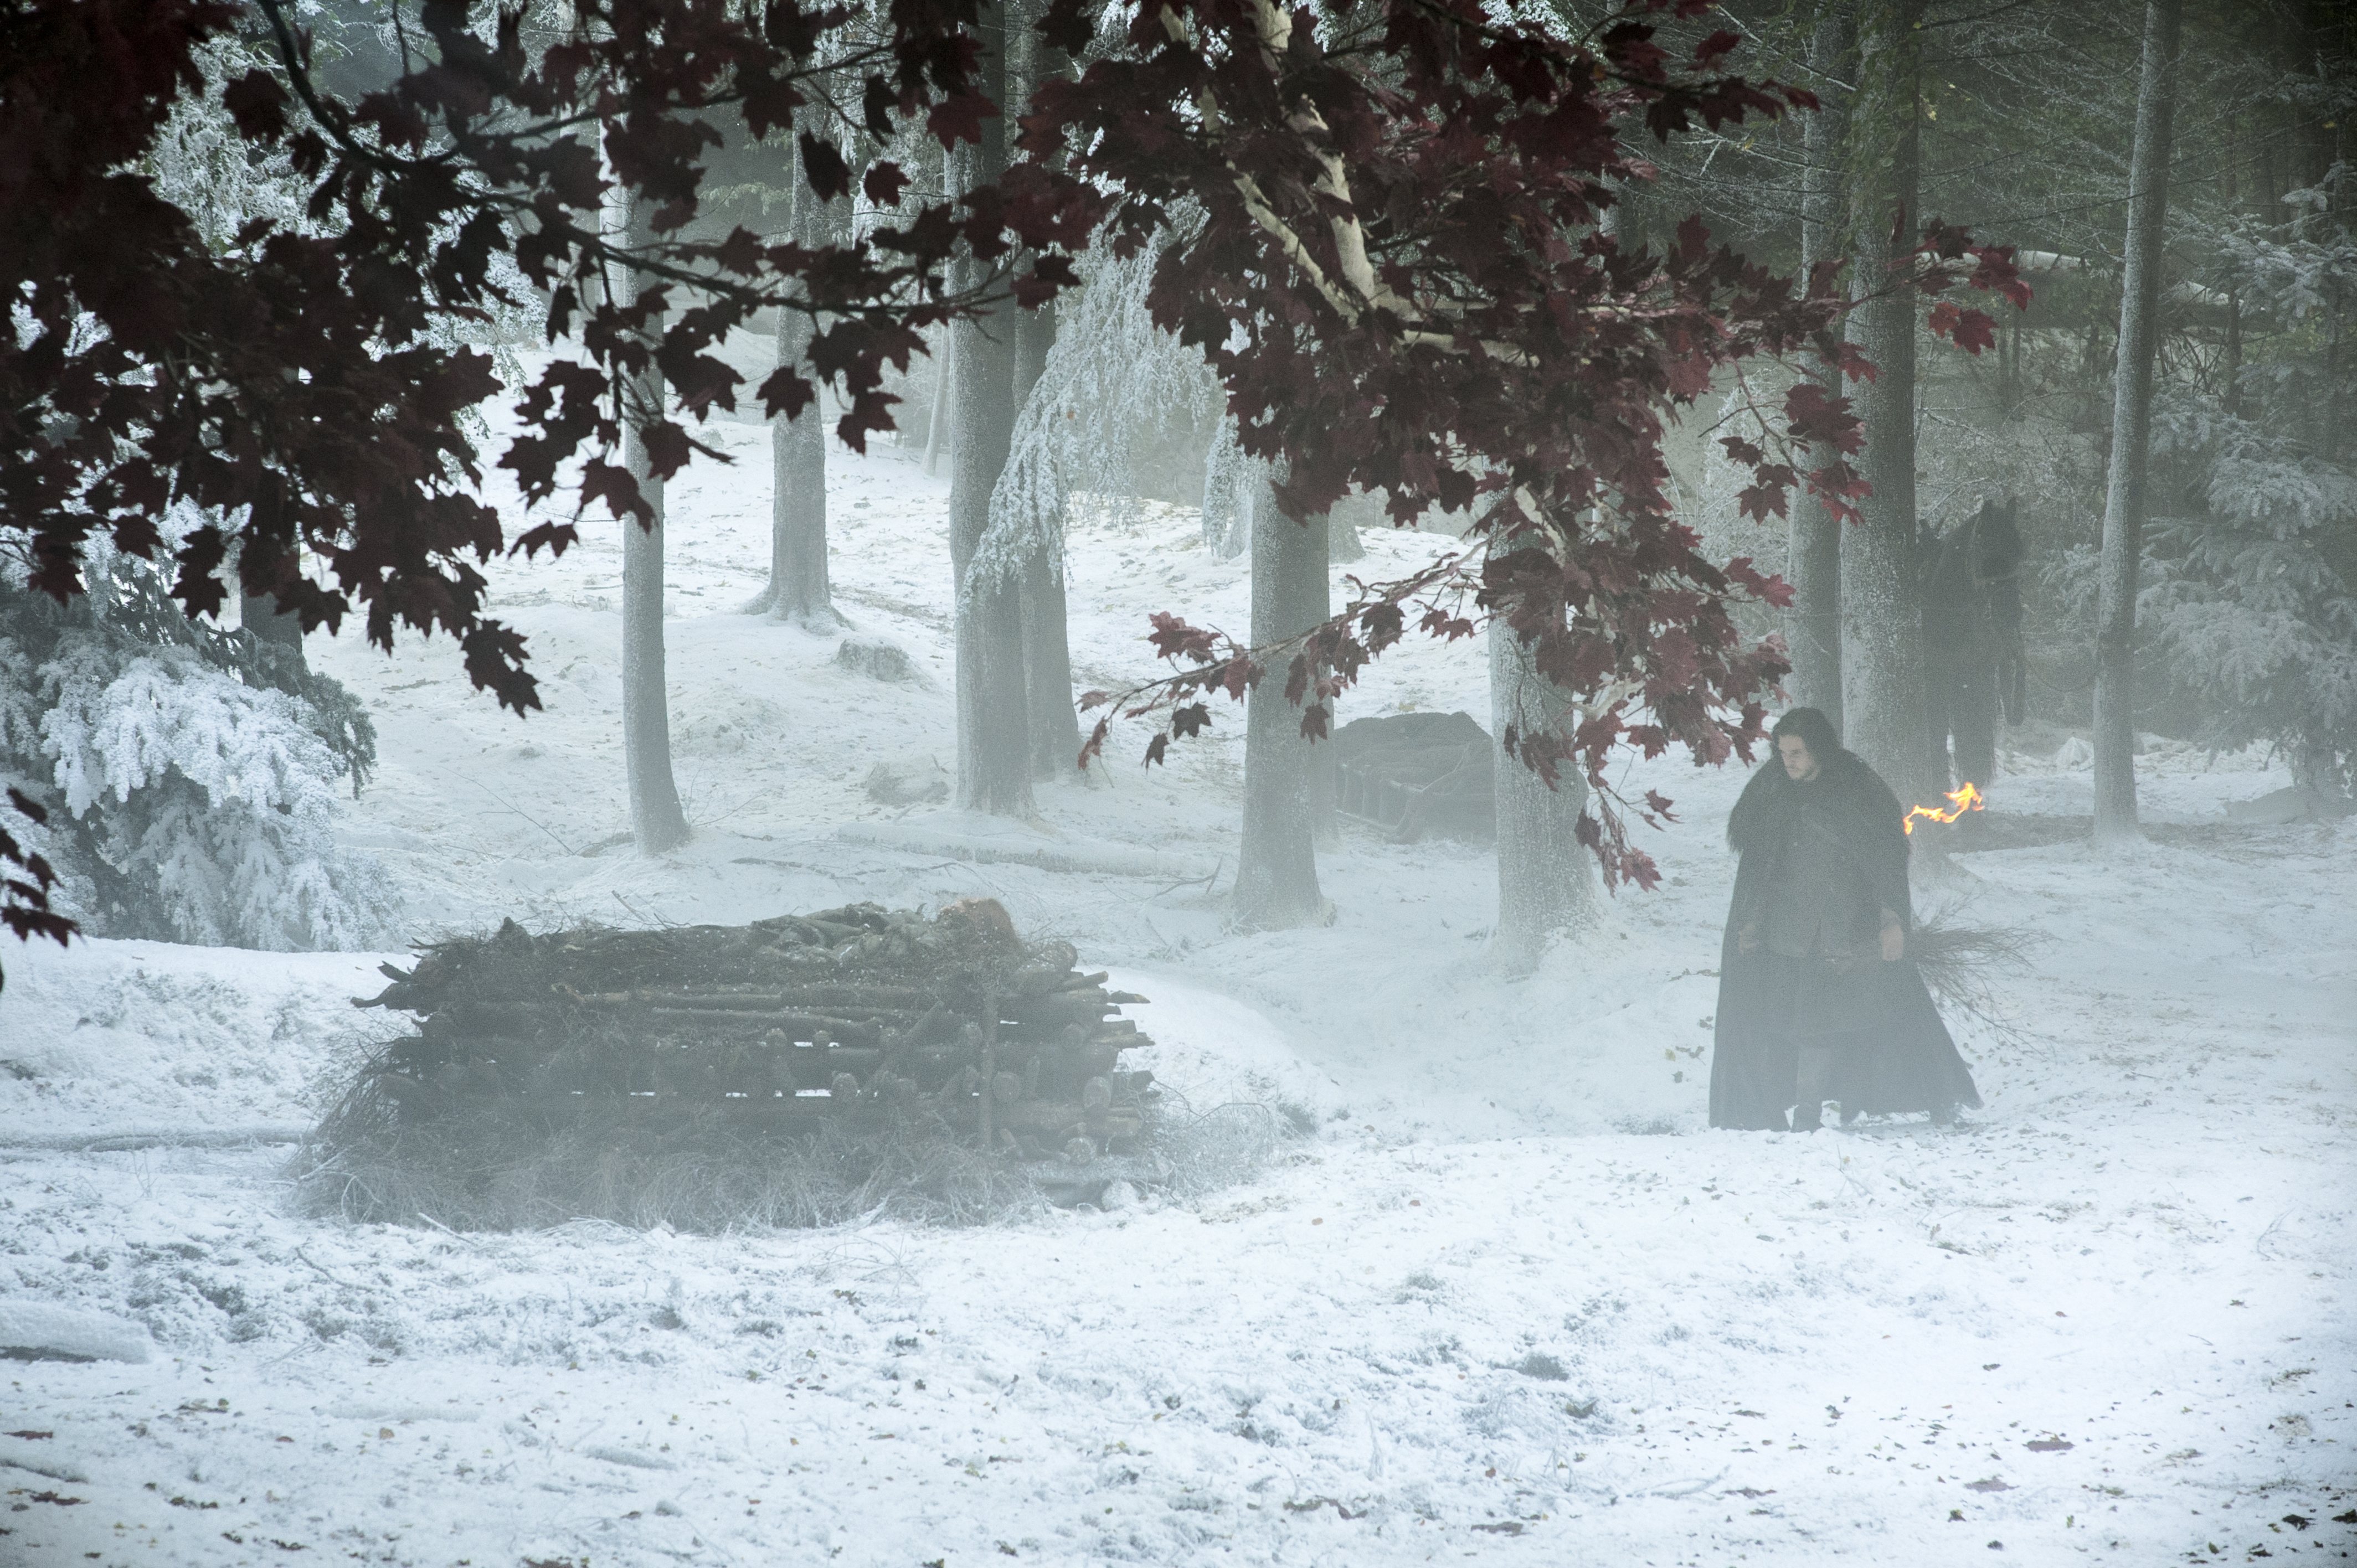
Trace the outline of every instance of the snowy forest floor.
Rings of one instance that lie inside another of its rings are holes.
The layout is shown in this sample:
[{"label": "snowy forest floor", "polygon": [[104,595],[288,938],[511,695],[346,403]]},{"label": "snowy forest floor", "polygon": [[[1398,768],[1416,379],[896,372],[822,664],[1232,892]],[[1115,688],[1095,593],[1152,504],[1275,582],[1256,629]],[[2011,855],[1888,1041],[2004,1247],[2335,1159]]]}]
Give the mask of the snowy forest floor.
[{"label": "snowy forest floor", "polygon": [[[2147,755],[2148,846],[2099,859],[2070,830],[2090,809],[2084,769],[2015,752],[1989,794],[2013,847],[1955,857],[1971,918],[2033,933],[2029,966],[2003,983],[2009,1029],[1959,1028],[1988,1105],[1953,1130],[1907,1118],[1802,1137],[1708,1132],[1703,1112],[1718,929],[1733,870],[1718,832],[1741,779],[1659,764],[1631,773],[1678,799],[1680,822],[1650,840],[1668,875],[1512,983],[1482,967],[1493,884],[1486,851],[1345,832],[1319,866],[1340,916],[1329,929],[1242,937],[1222,924],[1241,783],[1239,722],[1149,776],[1125,736],[1103,778],[1043,784],[1034,826],[875,806],[859,783],[878,758],[952,755],[943,482],[896,448],[836,463],[831,487],[838,602],[862,632],[900,642],[931,682],[884,685],[834,665],[836,638],[742,614],[767,563],[767,433],[718,425],[738,465],[673,484],[669,643],[679,771],[697,837],[655,862],[620,844],[619,545],[609,527],[557,564],[499,568],[500,608],[529,632],[549,708],[521,723],[468,690],[448,646],[312,645],[377,714],[385,766],[348,819],[406,900],[402,941],[496,923],[729,921],[865,898],[899,907],[985,893],[1147,995],[1148,1067],[1198,1109],[1252,1099],[1316,1120],[1281,1162],[1208,1197],[953,1231],[878,1222],[820,1232],[704,1237],[580,1224],[515,1236],[311,1223],[285,1211],[286,1146],[339,1065],[395,1021],[350,1009],[384,954],[285,956],[112,941],[9,952],[0,1034],[0,1329],[70,1347],[109,1316],[145,1326],[150,1357],[0,1368],[0,1564],[283,1563],[330,1557],[411,1564],[1383,1563],[1481,1558],[1534,1564],[2341,1561],[2357,1548],[2356,1255],[2348,1245],[2357,1172],[2357,826],[2244,827],[2223,810],[2286,782],[2251,759]],[[1143,615],[1162,607],[1240,628],[1244,573],[1191,542],[1192,513],[1155,508],[1074,531],[1072,640],[1083,686],[1146,674]],[[1385,660],[1341,716],[1418,707],[1487,712],[1479,653],[1414,645]],[[1449,541],[1371,537],[1367,577]]]}]

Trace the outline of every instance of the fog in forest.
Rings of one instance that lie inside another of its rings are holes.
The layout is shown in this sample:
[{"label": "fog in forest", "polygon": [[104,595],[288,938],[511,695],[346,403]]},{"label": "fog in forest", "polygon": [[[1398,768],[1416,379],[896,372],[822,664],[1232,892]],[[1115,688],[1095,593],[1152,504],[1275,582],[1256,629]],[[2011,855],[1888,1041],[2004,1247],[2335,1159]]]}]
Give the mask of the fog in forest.
[{"label": "fog in forest", "polygon": [[1788,1563],[2341,1561],[2355,1550],[2357,1112],[2357,22],[2322,0],[1467,3],[748,6],[685,0],[24,0],[0,29],[0,1564],[608,1564]]}]

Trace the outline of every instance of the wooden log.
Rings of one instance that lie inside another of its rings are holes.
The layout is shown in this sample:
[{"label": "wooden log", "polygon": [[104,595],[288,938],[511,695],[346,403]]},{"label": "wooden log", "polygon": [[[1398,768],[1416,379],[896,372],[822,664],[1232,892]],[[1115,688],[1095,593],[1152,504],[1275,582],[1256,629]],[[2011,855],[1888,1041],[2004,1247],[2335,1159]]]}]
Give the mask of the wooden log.
[{"label": "wooden log", "polygon": [[1068,1101],[1036,1101],[1001,1109],[1000,1124],[1017,1132],[1054,1136],[1074,1130],[1087,1130],[1098,1136],[1130,1137],[1142,1130],[1142,1118],[1136,1108],[1113,1103],[1092,1111],[1086,1106]]},{"label": "wooden log", "polygon": [[1063,990],[1070,974],[1069,966],[1054,966],[1036,964],[1024,966],[1017,971],[1008,983],[1009,994],[1018,997],[1028,997],[1048,994]]},{"label": "wooden log", "polygon": [[1001,1003],[998,1011],[1006,1021],[1040,1026],[1059,1026],[1070,1023],[1093,1025],[1112,1012],[1114,1004],[1100,993],[1066,992],[1040,997],[1016,999]]},{"label": "wooden log", "polygon": [[1078,1103],[1067,1101],[1032,1101],[1007,1109],[1002,1123],[1014,1131],[1049,1134],[1060,1133],[1067,1129],[1084,1126],[1088,1114]]},{"label": "wooden log", "polygon": [[704,1024],[707,1026],[740,1025],[752,1027],[769,1026],[799,1036],[821,1031],[871,1042],[880,1040],[879,1027],[874,1021],[818,1016],[770,1011],[669,1008],[650,1008],[650,1015],[657,1025]]},{"label": "wooden log", "polygon": [[634,1004],[694,1007],[754,1005],[815,1012],[851,1007],[918,1014],[935,1004],[935,995],[919,986],[823,982],[786,985],[748,982],[672,987],[640,987],[626,991],[576,993],[576,1001],[609,1006]]}]

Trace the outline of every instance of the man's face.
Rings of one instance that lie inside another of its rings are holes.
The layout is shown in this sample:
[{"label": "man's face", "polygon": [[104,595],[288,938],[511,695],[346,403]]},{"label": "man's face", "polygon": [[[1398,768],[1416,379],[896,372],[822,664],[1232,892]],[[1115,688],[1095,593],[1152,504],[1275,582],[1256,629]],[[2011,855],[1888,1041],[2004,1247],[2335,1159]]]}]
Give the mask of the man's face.
[{"label": "man's face", "polygon": [[1805,741],[1795,736],[1785,736],[1778,740],[1779,754],[1789,778],[1796,781],[1806,781],[1817,777],[1820,765],[1810,750]]}]

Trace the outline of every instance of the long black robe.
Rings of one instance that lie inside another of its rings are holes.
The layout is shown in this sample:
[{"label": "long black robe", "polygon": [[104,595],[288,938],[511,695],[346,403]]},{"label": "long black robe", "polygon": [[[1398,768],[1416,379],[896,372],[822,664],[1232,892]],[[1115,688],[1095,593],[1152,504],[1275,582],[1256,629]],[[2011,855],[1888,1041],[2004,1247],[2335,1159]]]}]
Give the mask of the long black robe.
[{"label": "long black robe", "polygon": [[[1792,834],[1786,831],[1803,790],[1827,790],[1839,826],[1842,865],[1875,907],[1893,910],[1911,940],[1913,921],[1907,870],[1909,843],[1898,799],[1864,761],[1844,749],[1822,757],[1820,776],[1805,783],[1793,782],[1773,757],[1754,773],[1729,820],[1728,840],[1742,857],[1723,938],[1709,1104],[1712,1126],[1745,1130],[1786,1130],[1796,1094],[1797,1043],[1789,1021],[1771,1007],[1770,954],[1764,941],[1749,953],[1741,951],[1738,930],[1760,916]],[[1904,959],[1865,965],[1860,1031],[1842,1037],[1827,1094],[1849,1112],[1934,1112],[1981,1104],[1975,1085],[1912,961]]]}]

